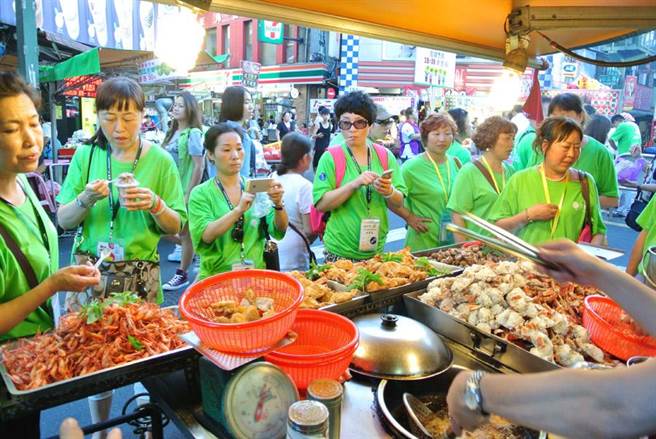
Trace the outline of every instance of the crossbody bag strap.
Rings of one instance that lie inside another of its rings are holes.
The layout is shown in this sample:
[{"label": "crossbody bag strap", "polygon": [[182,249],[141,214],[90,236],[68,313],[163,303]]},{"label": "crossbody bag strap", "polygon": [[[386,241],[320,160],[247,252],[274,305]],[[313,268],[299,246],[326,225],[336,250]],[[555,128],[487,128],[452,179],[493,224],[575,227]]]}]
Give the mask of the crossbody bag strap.
[{"label": "crossbody bag strap", "polygon": [[291,222],[288,222],[288,226],[296,233],[300,236],[305,244],[307,250],[310,258],[310,262],[312,262],[316,264],[316,256],[312,250],[311,251],[311,246],[309,241],[303,232]]},{"label": "crossbody bag strap", "polygon": [[486,179],[491,186],[496,192],[496,186],[493,179],[491,174],[479,160],[474,160],[472,163],[476,166]]},{"label": "crossbody bag strap", "polygon": [[589,182],[587,177],[587,173],[583,172],[579,170],[578,173],[582,189],[582,194],[584,199],[585,205],[585,223],[590,225],[592,224],[591,219],[590,194]]},{"label": "crossbody bag strap", "polygon": [[38,285],[36,274],[32,266],[25,255],[16,242],[1,222],[0,225],[0,234],[17,261],[23,272],[27,280],[30,289],[35,289]]}]

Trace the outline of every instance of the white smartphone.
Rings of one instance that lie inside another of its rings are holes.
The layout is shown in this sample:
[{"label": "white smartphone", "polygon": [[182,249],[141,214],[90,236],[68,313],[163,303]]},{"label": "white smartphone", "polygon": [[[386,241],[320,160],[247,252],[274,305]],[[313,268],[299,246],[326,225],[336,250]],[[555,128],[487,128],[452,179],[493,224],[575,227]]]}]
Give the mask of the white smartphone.
[{"label": "white smartphone", "polygon": [[381,178],[386,179],[391,179],[394,171],[394,169],[390,169],[386,170],[382,173]]},{"label": "white smartphone", "polygon": [[270,188],[273,182],[273,178],[255,178],[247,181],[246,188],[246,192],[254,193],[267,192]]}]

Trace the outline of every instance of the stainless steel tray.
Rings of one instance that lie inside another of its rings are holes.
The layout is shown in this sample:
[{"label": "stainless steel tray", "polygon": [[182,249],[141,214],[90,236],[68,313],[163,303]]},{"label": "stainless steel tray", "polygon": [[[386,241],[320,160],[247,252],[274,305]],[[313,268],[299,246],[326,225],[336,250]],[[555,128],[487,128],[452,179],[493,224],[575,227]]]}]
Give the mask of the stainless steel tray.
[{"label": "stainless steel tray", "polygon": [[364,305],[369,302],[370,294],[368,293],[358,292],[358,294],[348,301],[338,304],[334,304],[318,308],[321,310],[336,313],[342,315],[349,315],[359,309]]},{"label": "stainless steel tray", "polygon": [[404,295],[403,299],[409,316],[423,323],[441,335],[468,348],[489,360],[494,360],[515,371],[522,373],[542,372],[561,368],[556,364],[545,360],[532,354],[519,346],[509,341],[495,335],[483,332],[473,326],[450,315],[435,307],[425,304],[419,300],[418,296],[427,292],[423,290]]}]

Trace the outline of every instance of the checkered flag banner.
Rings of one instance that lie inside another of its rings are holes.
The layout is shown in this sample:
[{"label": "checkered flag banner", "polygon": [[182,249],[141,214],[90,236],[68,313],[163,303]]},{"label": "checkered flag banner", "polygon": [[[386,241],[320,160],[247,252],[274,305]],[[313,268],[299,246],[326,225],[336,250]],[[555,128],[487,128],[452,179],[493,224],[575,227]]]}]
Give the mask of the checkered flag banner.
[{"label": "checkered flag banner", "polygon": [[346,34],[341,34],[341,41],[340,69],[339,82],[339,90],[340,94],[351,90],[357,86],[358,82],[358,70],[360,43],[360,37]]},{"label": "checkered flag banner", "polygon": [[548,55],[544,57],[549,64],[549,68],[547,70],[539,72],[539,80],[541,84],[542,89],[552,89],[555,85],[553,79],[553,66],[554,62],[553,55]]}]

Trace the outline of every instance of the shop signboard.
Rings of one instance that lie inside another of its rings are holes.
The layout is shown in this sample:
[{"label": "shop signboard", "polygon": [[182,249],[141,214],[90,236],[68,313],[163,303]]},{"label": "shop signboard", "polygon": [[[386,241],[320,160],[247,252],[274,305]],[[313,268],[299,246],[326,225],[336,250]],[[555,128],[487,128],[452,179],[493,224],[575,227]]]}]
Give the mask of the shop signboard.
[{"label": "shop signboard", "polygon": [[241,60],[242,76],[242,86],[250,90],[256,90],[257,88],[260,72],[261,65],[256,62]]},{"label": "shop signboard", "polygon": [[653,88],[643,85],[637,84],[636,87],[633,109],[649,112],[653,111],[652,110],[654,101],[653,98],[654,97]]},{"label": "shop signboard", "polygon": [[191,92],[198,93],[206,92],[223,93],[227,87],[233,85],[232,80],[232,70],[218,70],[216,71],[194,72],[189,73],[189,88]]},{"label": "shop signboard", "polygon": [[416,51],[415,68],[415,74],[414,83],[420,85],[446,87],[453,88],[455,83],[456,54],[452,53],[418,47]]},{"label": "shop signboard", "polygon": [[406,109],[413,106],[413,101],[412,97],[408,96],[373,96],[371,97],[375,104],[382,105],[390,114],[395,115],[400,115],[401,112]]},{"label": "shop signboard", "polygon": [[574,78],[578,76],[578,64],[574,62],[565,62],[561,64],[561,76],[563,77],[567,77]]},{"label": "shop signboard", "polygon": [[175,74],[174,69],[158,59],[154,59],[143,62],[139,65],[138,74],[138,80],[140,84],[150,84],[158,81],[171,79],[180,76]]},{"label": "shop signboard", "polygon": [[95,133],[97,126],[97,117],[95,105],[95,99],[91,98],[83,97],[82,96],[80,104],[82,119],[82,129],[87,137],[91,137]]},{"label": "shop signboard", "polygon": [[336,100],[334,99],[310,99],[310,113],[318,113],[319,108],[322,106],[328,108],[332,113],[333,111],[333,107]]},{"label": "shop signboard", "polygon": [[623,110],[628,111],[633,110],[636,96],[637,76],[627,75],[625,78],[623,93]]},{"label": "shop signboard", "polygon": [[98,87],[102,82],[102,78],[95,76],[89,76],[85,75],[83,76],[78,76],[64,79],[64,91],[61,93],[66,96],[70,96],[94,98],[96,97],[96,91]]},{"label": "shop signboard", "polygon": [[274,44],[282,44],[284,37],[284,26],[281,22],[262,20],[258,20],[258,38],[260,42]]}]

